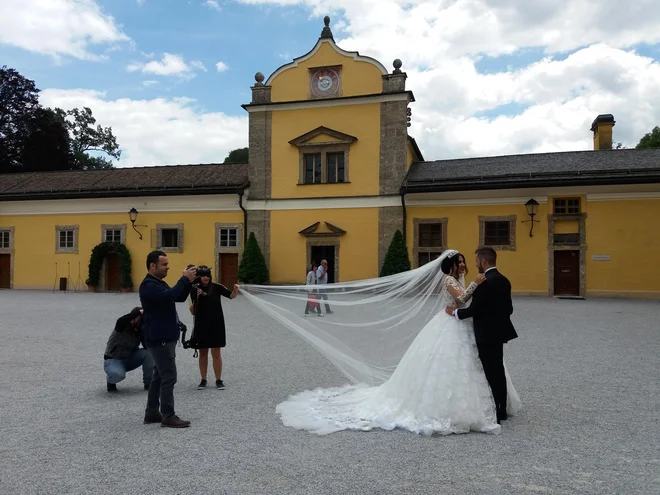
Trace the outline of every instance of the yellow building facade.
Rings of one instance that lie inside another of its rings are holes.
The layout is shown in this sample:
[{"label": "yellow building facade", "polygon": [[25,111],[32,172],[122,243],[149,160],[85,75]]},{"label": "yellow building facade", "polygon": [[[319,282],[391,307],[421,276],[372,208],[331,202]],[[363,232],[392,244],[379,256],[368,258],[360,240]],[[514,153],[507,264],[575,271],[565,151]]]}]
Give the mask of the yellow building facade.
[{"label": "yellow building facade", "polygon": [[[477,246],[492,246],[498,251],[498,266],[511,280],[514,292],[519,295],[660,298],[660,266],[654,261],[660,242],[660,150],[612,150],[613,115],[598,115],[593,124],[594,148],[588,151],[426,161],[407,129],[415,97],[406,87],[407,76],[396,59],[390,72],[379,61],[336,46],[327,19],[321,35],[310,52],[277,69],[268,78],[257,72],[251,102],[243,105],[249,117],[249,164],[208,164],[78,171],[8,174],[0,177],[0,287],[16,289],[134,291],[144,275],[146,254],[155,248],[167,252],[174,280],[187,263],[211,265],[215,279],[229,286],[235,282],[247,236],[253,232],[267,261],[271,284],[303,283],[311,261],[329,260],[330,282],[377,277],[395,231],[402,230],[414,268],[426,263],[450,248],[464,252],[470,264]],[[90,268],[91,253],[113,242],[126,248],[102,253],[102,265]],[[130,257],[131,284],[120,276],[127,252]]]}]

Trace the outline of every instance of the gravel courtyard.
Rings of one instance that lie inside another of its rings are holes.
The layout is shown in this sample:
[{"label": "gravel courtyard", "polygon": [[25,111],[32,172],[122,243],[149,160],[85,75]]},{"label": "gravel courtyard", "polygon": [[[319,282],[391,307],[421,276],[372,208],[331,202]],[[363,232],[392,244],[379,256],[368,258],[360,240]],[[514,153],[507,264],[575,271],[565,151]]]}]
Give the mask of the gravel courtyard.
[{"label": "gravel courtyard", "polygon": [[[175,409],[180,416],[193,422],[190,428],[177,430],[142,424],[146,399],[139,368],[118,385],[119,394],[107,394],[102,364],[105,344],[116,319],[140,303],[137,294],[106,294],[17,291],[0,291],[0,389],[1,393],[0,494],[360,494],[659,494],[660,482],[660,306],[657,301],[516,299],[514,321],[520,337],[505,348],[506,363],[525,407],[520,415],[504,423],[500,437],[475,433],[445,437],[421,437],[405,431],[341,432],[321,437],[282,426],[274,407],[290,394],[309,388],[344,384],[344,377],[313,348],[240,297],[233,301],[223,300],[228,328],[228,346],[223,352],[225,390],[196,390],[200,375],[192,351],[177,347],[178,382],[175,388]],[[178,312],[192,330],[192,318],[183,303]]]}]

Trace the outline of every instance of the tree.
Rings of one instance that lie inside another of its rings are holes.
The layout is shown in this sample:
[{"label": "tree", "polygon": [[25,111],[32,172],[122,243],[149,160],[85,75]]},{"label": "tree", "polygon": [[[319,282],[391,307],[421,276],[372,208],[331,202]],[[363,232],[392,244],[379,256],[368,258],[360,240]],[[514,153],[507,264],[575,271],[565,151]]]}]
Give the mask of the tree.
[{"label": "tree", "polygon": [[660,148],[660,126],[655,126],[651,132],[644,135],[640,140],[636,147],[636,149],[656,148]]},{"label": "tree", "polygon": [[[72,137],[72,152],[73,158],[72,169],[82,169],[113,168],[112,162],[102,157],[90,157],[87,152],[101,152],[117,159],[122,155],[111,127],[94,126],[96,122],[91,109],[84,106],[82,110],[75,108],[66,112],[66,116],[74,118],[66,120],[67,126]],[[60,114],[64,114],[64,110],[56,109]]]},{"label": "tree", "polygon": [[385,257],[385,258],[380,275],[382,277],[410,270],[411,268],[411,264],[408,255],[408,251],[403,238],[402,232],[398,229],[395,233]]},{"label": "tree", "polygon": [[39,107],[38,96],[39,91],[32,80],[26,78],[16,71],[3,66],[0,70],[0,172],[20,171],[23,145],[29,134],[32,126],[36,111]]},{"label": "tree", "polygon": [[231,151],[225,159],[223,163],[229,164],[230,163],[237,163],[241,164],[248,163],[249,153],[249,148],[245,147],[246,148],[236,149]]},{"label": "tree", "polygon": [[23,171],[69,170],[72,162],[71,142],[65,121],[59,113],[50,109],[39,108],[35,113],[28,137],[22,144],[21,162]]},{"label": "tree", "polygon": [[240,283],[263,285],[268,282],[269,276],[268,269],[266,263],[255,236],[254,232],[251,232],[245,247],[239,268],[238,275],[238,279]]}]

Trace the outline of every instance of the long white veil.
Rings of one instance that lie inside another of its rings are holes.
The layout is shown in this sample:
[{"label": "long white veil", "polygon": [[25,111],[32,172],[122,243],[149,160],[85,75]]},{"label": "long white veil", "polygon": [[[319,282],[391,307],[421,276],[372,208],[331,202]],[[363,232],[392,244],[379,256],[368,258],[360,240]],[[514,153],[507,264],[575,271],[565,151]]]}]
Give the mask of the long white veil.
[{"label": "long white veil", "polygon": [[[412,342],[425,325],[447,306],[447,301],[443,300],[441,291],[444,278],[440,265],[442,260],[458,252],[449,249],[435,260],[416,269],[381,278],[320,285],[240,285],[240,292],[249,300],[276,320],[305,339],[325,356],[346,375],[351,382],[377,385],[387,380]],[[313,294],[322,309],[324,316],[320,318],[315,310],[310,309],[306,317],[305,310],[309,294]],[[326,302],[334,313],[326,314]],[[323,293],[328,299],[321,299],[319,293]]]}]

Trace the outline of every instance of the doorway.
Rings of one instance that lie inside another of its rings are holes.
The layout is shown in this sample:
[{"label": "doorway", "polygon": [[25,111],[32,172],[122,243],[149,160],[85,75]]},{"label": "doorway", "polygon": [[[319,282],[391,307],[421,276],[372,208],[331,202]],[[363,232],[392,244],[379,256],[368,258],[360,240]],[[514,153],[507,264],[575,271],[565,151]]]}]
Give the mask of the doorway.
[{"label": "doorway", "polygon": [[323,246],[311,246],[311,262],[316,262],[320,266],[321,261],[325,259],[328,263],[328,273],[327,271],[328,279],[327,283],[335,283],[335,246],[329,245]]},{"label": "doorway", "polygon": [[239,266],[237,253],[221,253],[219,256],[219,276],[220,278],[219,283],[223,285],[230,290],[233,290],[233,286],[238,282],[238,270]]},{"label": "doorway", "polygon": [[574,250],[556,250],[554,253],[554,296],[580,296],[580,251]]},{"label": "doorway", "polygon": [[9,289],[11,286],[11,254],[0,254],[0,289]]},{"label": "doorway", "polygon": [[110,292],[119,292],[121,289],[121,276],[119,258],[116,253],[108,253],[106,257],[106,290]]}]

